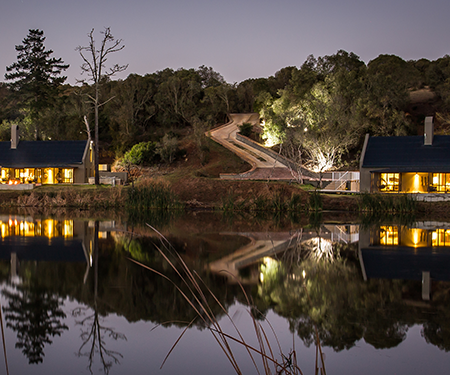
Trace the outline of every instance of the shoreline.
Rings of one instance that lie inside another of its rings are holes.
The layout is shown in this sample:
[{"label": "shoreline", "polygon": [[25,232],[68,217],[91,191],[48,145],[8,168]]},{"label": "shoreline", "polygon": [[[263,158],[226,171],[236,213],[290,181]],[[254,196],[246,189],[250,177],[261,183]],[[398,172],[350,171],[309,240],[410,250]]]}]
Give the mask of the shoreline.
[{"label": "shoreline", "polygon": [[[179,199],[184,211],[214,211],[243,212],[259,214],[268,214],[278,212],[297,214],[318,213],[328,216],[350,216],[357,220],[359,216],[375,215],[361,210],[359,195],[355,194],[337,194],[319,193],[321,207],[311,207],[309,201],[314,192],[305,190],[298,185],[276,182],[254,181],[228,181],[215,179],[195,178],[177,180],[172,183],[164,182],[165,186],[169,188]],[[47,209],[45,208],[80,210],[127,209],[126,202],[128,192],[131,186],[118,186],[114,187],[102,185],[97,187],[92,185],[79,186],[61,186],[47,185],[30,190],[20,191],[4,190],[0,192],[0,206],[3,210],[22,208]],[[418,218],[432,218],[441,220],[450,219],[450,202],[416,202],[416,209],[411,213]],[[296,196],[298,202],[294,209],[290,209],[287,205]],[[377,212],[376,216],[391,216],[395,212]],[[277,210],[275,203],[276,199],[284,204],[283,209]],[[265,204],[261,204],[261,209],[255,208],[259,200],[264,200]],[[389,198],[395,201],[397,196],[390,195]]]}]

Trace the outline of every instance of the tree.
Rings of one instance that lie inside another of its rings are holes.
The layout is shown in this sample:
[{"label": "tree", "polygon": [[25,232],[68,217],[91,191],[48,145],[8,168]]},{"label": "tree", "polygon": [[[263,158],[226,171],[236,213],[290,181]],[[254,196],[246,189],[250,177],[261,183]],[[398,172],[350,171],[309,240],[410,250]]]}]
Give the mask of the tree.
[{"label": "tree", "polygon": [[40,111],[50,106],[56,96],[57,88],[66,80],[66,76],[59,75],[70,66],[64,63],[61,58],[57,58],[51,57],[53,50],[45,50],[44,43],[45,39],[43,31],[38,29],[30,29],[28,35],[22,42],[24,44],[15,46],[15,48],[18,53],[16,62],[6,68],[5,80],[13,81],[7,85],[11,90],[20,96],[22,105],[29,111],[35,127],[35,139],[39,139],[38,118]]},{"label": "tree", "polygon": [[369,62],[367,69],[366,84],[366,94],[364,100],[364,114],[368,123],[368,130],[372,135],[385,136],[393,136],[406,135],[411,131],[409,122],[405,115],[405,110],[410,101],[409,90],[419,87],[421,79],[419,71],[413,66],[395,55],[381,55]]},{"label": "tree", "polygon": [[94,107],[95,125],[95,137],[94,141],[95,151],[94,155],[95,177],[95,184],[99,185],[99,139],[98,135],[99,119],[99,108],[112,99],[112,97],[105,101],[100,102],[100,88],[102,79],[110,77],[127,69],[128,65],[121,65],[115,64],[107,70],[106,67],[107,57],[112,53],[122,50],[125,46],[122,42],[122,39],[115,39],[111,33],[110,27],[106,27],[101,33],[103,36],[99,49],[97,49],[94,37],[94,29],[88,34],[89,40],[89,45],[85,47],[79,45],[76,49],[82,58],[83,62],[81,66],[82,74],[86,73],[89,77],[89,81],[93,82],[94,90],[94,95],[89,98]]}]

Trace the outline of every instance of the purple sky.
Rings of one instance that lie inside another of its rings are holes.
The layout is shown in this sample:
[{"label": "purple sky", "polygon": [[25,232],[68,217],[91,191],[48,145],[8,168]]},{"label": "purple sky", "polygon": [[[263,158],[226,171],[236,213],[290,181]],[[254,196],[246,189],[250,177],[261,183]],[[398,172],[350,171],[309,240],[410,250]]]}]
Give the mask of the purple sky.
[{"label": "purple sky", "polygon": [[450,53],[450,0],[409,1],[405,0],[279,0],[275,1],[239,0],[216,1],[210,0],[161,0],[157,1],[131,0],[124,1],[110,0],[2,0],[0,6],[0,81],[4,80],[5,68],[16,60],[15,45],[21,44],[29,29],[36,28],[44,31],[46,48],[54,51],[53,57],[60,57],[71,66],[66,72],[69,83],[74,84],[76,78],[80,78],[81,59],[75,50],[75,46],[88,44],[88,32],[95,27],[98,42],[101,38],[99,31],[108,25],[115,37],[123,39],[126,46],[124,50],[111,56],[109,61],[120,64],[129,63],[129,69],[118,78],[124,78],[131,73],[145,74],[168,68],[197,68],[201,65],[211,66],[214,70],[222,74],[228,83],[240,82],[248,78],[267,77],[286,66],[301,66],[308,55],[321,56],[333,54],[340,49],[355,53],[366,63],[382,54],[394,54],[406,60],[424,58],[433,60]]}]

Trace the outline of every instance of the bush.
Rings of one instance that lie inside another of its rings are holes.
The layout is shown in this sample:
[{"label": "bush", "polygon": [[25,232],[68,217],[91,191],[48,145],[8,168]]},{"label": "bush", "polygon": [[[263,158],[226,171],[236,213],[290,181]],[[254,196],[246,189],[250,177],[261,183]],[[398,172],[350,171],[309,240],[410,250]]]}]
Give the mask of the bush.
[{"label": "bush", "polygon": [[161,141],[157,144],[156,149],[156,153],[161,157],[162,161],[166,162],[170,164],[172,163],[174,159],[178,149],[178,142],[176,138],[177,137],[172,137],[168,134],[165,134]]},{"label": "bush", "polygon": [[154,160],[156,153],[156,146],[157,146],[155,142],[142,142],[133,146],[130,150],[126,152],[122,159],[121,164],[126,165],[132,164],[137,165],[149,164]]},{"label": "bush", "polygon": [[239,131],[240,134],[244,136],[249,137],[251,134],[253,129],[253,125],[250,123],[245,122],[241,125],[238,125]]}]

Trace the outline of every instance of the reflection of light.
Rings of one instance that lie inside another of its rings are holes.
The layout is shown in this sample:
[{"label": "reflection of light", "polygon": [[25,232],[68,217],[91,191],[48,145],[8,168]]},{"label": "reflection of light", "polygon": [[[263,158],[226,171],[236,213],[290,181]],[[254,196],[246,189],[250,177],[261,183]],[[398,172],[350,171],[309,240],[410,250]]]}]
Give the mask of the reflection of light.
[{"label": "reflection of light", "polygon": [[53,236],[53,221],[51,220],[46,220],[45,225],[46,223],[46,233],[48,238],[52,238]]},{"label": "reflection of light", "polygon": [[380,245],[398,245],[398,227],[394,226],[381,226],[380,229]]},{"label": "reflection of light", "polygon": [[63,236],[66,237],[73,237],[73,221],[71,220],[64,220],[63,232]]},{"label": "reflection of light", "polygon": [[262,271],[260,274],[260,282],[263,283],[264,281],[264,275]]},{"label": "reflection of light", "polygon": [[304,270],[303,269],[302,274],[303,278],[307,277],[306,276],[306,271]]},{"label": "reflection of light", "polygon": [[73,237],[73,220],[66,220],[63,222],[51,219],[44,220],[43,222],[36,220],[36,222],[24,220],[20,220],[9,218],[8,221],[4,222],[0,220],[0,234],[2,238],[9,236],[37,237],[42,236],[50,238],[57,236]]},{"label": "reflection of light", "polygon": [[277,264],[277,261],[270,257],[264,257],[263,259],[263,263],[267,266],[265,267],[272,267]]},{"label": "reflection of light", "polygon": [[333,254],[332,241],[328,240],[318,237],[315,238],[311,239],[311,241],[313,245],[313,254],[316,259],[320,259],[324,258],[331,259],[333,258]]},{"label": "reflection of light", "polygon": [[413,236],[413,242],[414,246],[417,246],[420,241],[420,236],[419,238],[420,233],[420,229],[411,229]]}]

